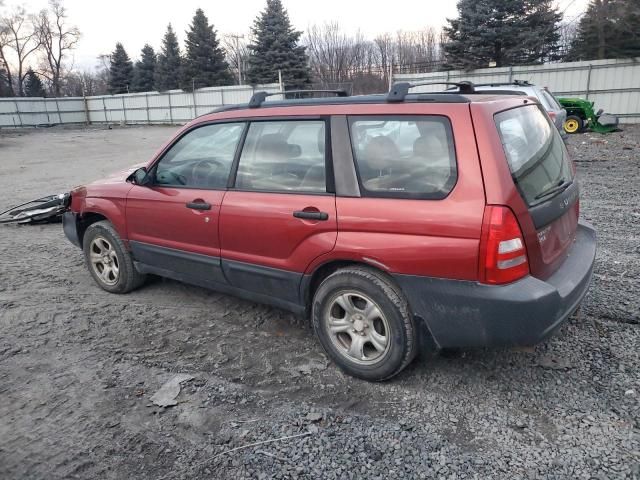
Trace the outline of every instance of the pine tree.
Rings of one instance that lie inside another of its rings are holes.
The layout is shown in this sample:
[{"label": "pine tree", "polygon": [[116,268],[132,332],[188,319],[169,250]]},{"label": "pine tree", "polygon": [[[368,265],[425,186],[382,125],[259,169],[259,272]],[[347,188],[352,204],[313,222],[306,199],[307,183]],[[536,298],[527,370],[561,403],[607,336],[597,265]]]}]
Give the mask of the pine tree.
[{"label": "pine tree", "polygon": [[163,91],[180,88],[180,84],[182,67],[182,59],[180,54],[180,50],[177,38],[170,23],[163,39],[161,51],[158,56],[155,79],[155,89],[159,91]]},{"label": "pine tree", "polygon": [[122,44],[118,42],[114,51],[111,55],[110,62],[109,78],[108,89],[111,94],[115,94],[128,93],[132,85],[133,69],[133,65]]},{"label": "pine tree", "polygon": [[584,60],[614,58],[631,58],[640,56],[640,2],[636,0],[592,0],[589,5],[585,14],[580,21],[577,34],[569,52],[568,59],[575,60]]},{"label": "pine tree", "polygon": [[301,87],[310,82],[310,74],[305,46],[298,45],[301,33],[292,27],[287,13],[282,4],[281,0],[267,0],[266,8],[255,20],[252,29],[253,41],[249,48],[247,79],[251,84],[278,82],[278,71],[281,69],[283,80],[287,86]]},{"label": "pine tree", "polygon": [[457,19],[448,19],[449,25],[444,27],[449,42],[444,45],[447,67],[467,70],[482,67],[487,67],[493,62],[498,66],[538,63],[543,61],[557,58],[559,36],[558,29],[561,16],[553,5],[552,0],[459,0],[457,6],[459,14]]},{"label": "pine tree", "polygon": [[44,86],[38,75],[30,68],[29,68],[26,74],[25,79],[25,85],[24,89],[26,97],[46,97],[46,92]]},{"label": "pine tree", "polygon": [[12,91],[10,87],[6,70],[0,66],[0,97],[8,97],[13,96]]},{"label": "pine tree", "polygon": [[157,59],[153,48],[146,43],[141,52],[140,60],[135,63],[133,78],[133,92],[143,92],[152,91],[154,88],[154,81]]},{"label": "pine tree", "polygon": [[183,84],[185,89],[197,88],[213,86],[229,85],[233,83],[232,77],[222,49],[213,26],[208,23],[208,19],[202,9],[197,9],[188,32],[186,42],[186,53],[183,63]]}]

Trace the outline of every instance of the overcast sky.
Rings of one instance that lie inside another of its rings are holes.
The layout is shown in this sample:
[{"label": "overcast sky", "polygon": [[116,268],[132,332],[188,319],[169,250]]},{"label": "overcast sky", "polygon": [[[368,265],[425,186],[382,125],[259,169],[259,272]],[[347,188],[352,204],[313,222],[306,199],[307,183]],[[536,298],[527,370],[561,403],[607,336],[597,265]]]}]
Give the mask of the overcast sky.
[{"label": "overcast sky", "polygon": [[[94,0],[64,0],[71,22],[78,26],[82,33],[82,38],[74,54],[74,63],[77,69],[91,69],[97,64],[96,57],[100,54],[112,52],[116,41],[122,42],[131,57],[136,58],[144,44],[148,42],[156,49],[160,47],[161,39],[169,22],[173,24],[182,46],[186,29],[196,9],[201,7],[219,34],[232,33],[247,34],[255,17],[265,6],[267,0],[160,0],[152,1],[130,0],[112,0],[98,2]],[[370,37],[382,32],[408,31],[419,30],[427,26],[441,27],[448,17],[456,17],[456,0],[282,0],[296,29],[305,30],[310,24],[337,21],[346,31],[353,32],[359,30]],[[557,0],[560,10],[565,10],[570,19],[583,10],[588,0]],[[29,11],[35,12],[47,6],[47,0],[5,0],[6,7],[21,4]]]}]

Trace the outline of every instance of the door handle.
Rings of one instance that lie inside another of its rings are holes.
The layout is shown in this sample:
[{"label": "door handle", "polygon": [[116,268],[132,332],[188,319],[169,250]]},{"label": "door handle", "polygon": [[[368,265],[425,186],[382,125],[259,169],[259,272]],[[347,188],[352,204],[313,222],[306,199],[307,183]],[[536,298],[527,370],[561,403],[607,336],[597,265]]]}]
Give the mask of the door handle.
[{"label": "door handle", "polygon": [[326,212],[312,211],[294,211],[292,215],[296,218],[313,220],[317,220],[324,221],[328,220],[329,216]]},{"label": "door handle", "polygon": [[210,210],[212,205],[208,203],[203,201],[194,201],[186,204],[186,207],[190,209],[199,210]]}]

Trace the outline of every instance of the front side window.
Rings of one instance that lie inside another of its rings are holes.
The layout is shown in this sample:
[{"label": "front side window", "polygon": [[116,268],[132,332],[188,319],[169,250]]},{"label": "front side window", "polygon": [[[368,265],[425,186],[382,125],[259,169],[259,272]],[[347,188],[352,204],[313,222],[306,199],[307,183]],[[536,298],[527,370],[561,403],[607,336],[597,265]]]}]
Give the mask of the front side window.
[{"label": "front side window", "polygon": [[350,117],[350,130],[353,152],[357,167],[361,191],[364,196],[381,197],[435,199],[443,199],[452,190],[457,178],[457,171],[453,139],[450,122],[447,118],[438,116],[416,116],[406,117],[377,116],[373,117]]},{"label": "front side window", "polygon": [[201,126],[187,133],[174,144],[158,163],[155,169],[155,184],[165,186],[185,187],[209,189],[217,189],[226,187],[229,175],[237,147],[244,127],[244,123],[226,123]]},{"label": "front side window", "polygon": [[532,206],[545,201],[545,192],[572,179],[571,167],[565,153],[563,142],[556,129],[549,122],[538,106],[534,105],[529,105],[505,111],[495,115],[495,119],[512,176],[528,205]]},{"label": "front side window", "polygon": [[240,158],[235,186],[241,190],[283,191],[319,193],[326,193],[325,140],[325,121],[265,121],[251,123]]}]

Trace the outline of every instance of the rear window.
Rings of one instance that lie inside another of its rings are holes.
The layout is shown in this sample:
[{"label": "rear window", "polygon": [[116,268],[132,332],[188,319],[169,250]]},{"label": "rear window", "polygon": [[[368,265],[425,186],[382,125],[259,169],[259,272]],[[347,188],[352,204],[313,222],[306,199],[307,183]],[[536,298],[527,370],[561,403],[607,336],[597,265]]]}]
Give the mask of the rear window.
[{"label": "rear window", "polygon": [[543,89],[541,92],[542,96],[544,97],[551,108],[551,110],[558,110],[562,109],[562,108],[557,101],[553,95],[548,91]]},{"label": "rear window", "polygon": [[356,163],[362,196],[379,197],[433,199],[441,199],[447,196],[456,182],[457,174],[455,152],[450,122],[446,117],[432,116],[368,116],[350,118],[350,130],[353,152]]},{"label": "rear window", "polygon": [[543,193],[562,183],[571,179],[572,173],[562,140],[557,131],[549,122],[538,106],[531,105],[513,109],[496,114],[495,119],[512,176],[526,202],[531,206],[544,202],[550,197],[540,197]]}]

